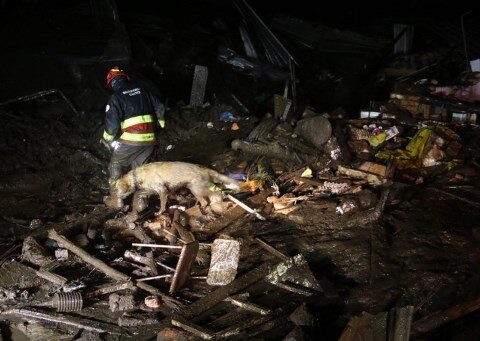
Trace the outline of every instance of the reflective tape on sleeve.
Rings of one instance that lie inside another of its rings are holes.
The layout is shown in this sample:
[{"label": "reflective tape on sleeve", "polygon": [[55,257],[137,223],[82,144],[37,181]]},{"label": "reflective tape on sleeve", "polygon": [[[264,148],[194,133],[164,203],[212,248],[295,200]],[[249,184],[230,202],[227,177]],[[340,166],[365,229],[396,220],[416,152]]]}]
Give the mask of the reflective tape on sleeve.
[{"label": "reflective tape on sleeve", "polygon": [[161,128],[164,128],[165,126],[165,120],[158,120],[158,122]]},{"label": "reflective tape on sleeve", "polygon": [[103,139],[107,141],[108,142],[113,141],[113,140],[115,136],[110,134],[105,131],[104,131],[103,135]]}]

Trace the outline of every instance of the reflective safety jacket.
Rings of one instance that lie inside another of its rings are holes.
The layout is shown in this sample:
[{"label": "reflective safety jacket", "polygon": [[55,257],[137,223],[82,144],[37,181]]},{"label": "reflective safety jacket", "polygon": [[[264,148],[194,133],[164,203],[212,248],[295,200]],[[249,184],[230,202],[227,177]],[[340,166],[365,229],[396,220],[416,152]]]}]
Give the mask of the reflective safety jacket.
[{"label": "reflective safety jacket", "polygon": [[155,144],[155,126],[158,124],[163,128],[165,124],[164,117],[165,108],[159,99],[146,89],[129,82],[122,77],[118,77],[112,81],[112,88],[114,92],[106,106],[106,112],[105,129],[103,137],[106,141],[110,142],[117,138],[123,143],[135,145],[150,145]]}]

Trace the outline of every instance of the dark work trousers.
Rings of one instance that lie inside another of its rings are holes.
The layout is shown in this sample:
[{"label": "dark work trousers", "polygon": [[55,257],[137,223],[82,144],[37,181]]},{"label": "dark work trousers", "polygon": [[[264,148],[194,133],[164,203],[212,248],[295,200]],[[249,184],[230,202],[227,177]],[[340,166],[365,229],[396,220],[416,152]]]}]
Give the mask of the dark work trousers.
[{"label": "dark work trousers", "polygon": [[119,179],[127,170],[134,169],[144,164],[152,153],[154,149],[154,145],[131,145],[120,143],[120,145],[113,151],[109,166],[109,172],[110,182]]}]

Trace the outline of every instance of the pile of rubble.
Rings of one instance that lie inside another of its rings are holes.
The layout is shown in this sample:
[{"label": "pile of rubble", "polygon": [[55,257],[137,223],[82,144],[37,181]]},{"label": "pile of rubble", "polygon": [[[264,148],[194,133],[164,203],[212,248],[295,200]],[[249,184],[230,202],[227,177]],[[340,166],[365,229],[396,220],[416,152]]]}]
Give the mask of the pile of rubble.
[{"label": "pile of rubble", "polygon": [[[157,197],[139,192],[118,212],[101,205],[79,219],[63,223],[38,227],[16,238],[24,244],[16,244],[3,254],[0,281],[2,297],[2,319],[14,322],[23,319],[38,327],[38,323],[54,323],[62,328],[55,331],[58,337],[70,337],[76,332],[144,337],[158,333],[159,339],[200,338],[207,339],[265,337],[277,337],[288,334],[295,338],[318,325],[318,316],[313,314],[305,303],[322,298],[324,306],[335,306],[340,294],[332,285],[312,271],[305,256],[295,250],[307,250],[319,241],[364,238],[383,215],[386,205],[395,201],[397,181],[419,185],[439,180],[448,173],[447,183],[462,184],[475,181],[474,173],[465,171],[465,166],[478,167],[474,158],[464,159],[462,135],[466,128],[455,123],[423,121],[408,124],[394,116],[391,104],[386,103],[375,118],[344,119],[339,115],[317,114],[311,109],[305,110],[304,117],[293,126],[287,123],[292,116],[267,115],[254,127],[255,118],[241,115],[233,107],[205,105],[199,112],[195,109],[196,118],[182,128],[182,115],[189,115],[189,107],[181,108],[174,136],[164,136],[160,144],[161,155],[166,158],[177,148],[177,159],[182,154],[178,142],[204,134],[210,136],[220,133],[232,140],[231,149],[211,157],[210,166],[241,181],[243,190],[240,194],[224,193],[225,202],[218,206],[199,207],[189,191],[170,193],[167,212],[156,216]],[[412,307],[397,313],[397,330],[385,328],[382,333],[399,333],[408,337],[413,313]],[[352,339],[349,334],[361,333],[374,319],[373,315],[349,322],[344,340]],[[433,328],[428,316],[413,326],[415,332],[425,332]],[[473,205],[477,203],[436,187],[438,191]],[[393,104],[402,106],[394,97]]]},{"label": "pile of rubble", "polygon": [[[195,64],[190,103],[166,104],[167,128],[159,138],[153,160],[200,163],[240,182],[240,193],[212,187],[222,199],[205,207],[186,188],[169,194],[165,212],[158,212],[159,197],[139,190],[119,205],[105,205],[107,153],[97,146],[103,125],[103,99],[93,82],[72,102],[58,89],[45,90],[0,103],[3,126],[1,144],[9,148],[0,172],[1,220],[4,229],[0,259],[0,321],[34,339],[118,339],[122,338],[170,340],[211,339],[272,339],[301,340],[323,335],[328,339],[384,339],[407,340],[410,335],[443,335],[442,326],[479,309],[478,275],[471,273],[478,264],[480,232],[478,225],[478,177],[480,141],[478,127],[479,73],[463,73],[453,85],[426,78],[410,81],[421,69],[399,79],[387,102],[374,102],[358,116],[341,108],[325,113],[299,103],[296,97],[295,60],[245,1],[234,1],[246,24],[238,28],[248,60],[229,47],[219,47],[218,61],[256,80],[255,86],[240,88],[249,81],[226,72],[211,72],[209,84],[217,84],[211,104],[205,101],[209,68]],[[191,46],[191,30],[181,30],[183,57],[163,27],[134,14],[129,25],[135,44],[144,45],[140,62],[154,69],[159,78],[164,72],[154,60],[163,61],[171,88],[184,86],[178,79],[191,83],[193,57],[202,49],[209,50],[212,33],[198,28],[200,47]],[[390,48],[387,41],[278,16],[272,24],[288,36],[318,52],[360,50],[364,55]],[[267,91],[285,86],[284,94],[258,94],[260,103],[272,102],[268,112],[256,108],[253,93],[262,88],[261,77],[271,80]],[[396,61],[422,67],[439,62],[436,54]],[[247,32],[261,38],[264,48],[255,50]],[[211,25],[227,37],[223,18]],[[266,54],[269,65],[250,60],[256,54]],[[326,70],[320,70],[329,83],[335,78]],[[154,50],[149,48],[149,36],[156,37]],[[43,128],[54,123],[55,135]]]}]

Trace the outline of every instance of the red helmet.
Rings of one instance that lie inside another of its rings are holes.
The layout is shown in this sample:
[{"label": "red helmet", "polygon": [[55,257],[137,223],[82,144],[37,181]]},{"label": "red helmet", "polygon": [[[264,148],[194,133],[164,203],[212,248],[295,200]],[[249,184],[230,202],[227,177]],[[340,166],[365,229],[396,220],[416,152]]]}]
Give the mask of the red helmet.
[{"label": "red helmet", "polygon": [[113,79],[119,76],[125,77],[129,82],[130,80],[130,76],[123,71],[119,66],[116,66],[109,70],[108,74],[107,72],[106,80],[106,84],[105,82],[106,87],[110,87]]}]

